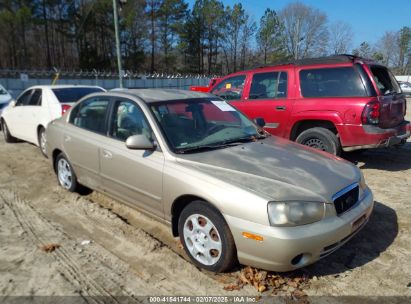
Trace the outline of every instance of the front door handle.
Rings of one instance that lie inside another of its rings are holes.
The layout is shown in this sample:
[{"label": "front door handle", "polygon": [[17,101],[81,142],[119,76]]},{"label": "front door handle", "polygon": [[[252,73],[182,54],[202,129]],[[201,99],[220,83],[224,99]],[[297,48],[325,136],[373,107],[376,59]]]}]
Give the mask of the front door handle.
[{"label": "front door handle", "polygon": [[106,150],[103,150],[102,153],[104,158],[106,158],[111,159],[112,157],[112,153]]},{"label": "front door handle", "polygon": [[282,111],[286,110],[286,106],[276,106],[276,110]]}]

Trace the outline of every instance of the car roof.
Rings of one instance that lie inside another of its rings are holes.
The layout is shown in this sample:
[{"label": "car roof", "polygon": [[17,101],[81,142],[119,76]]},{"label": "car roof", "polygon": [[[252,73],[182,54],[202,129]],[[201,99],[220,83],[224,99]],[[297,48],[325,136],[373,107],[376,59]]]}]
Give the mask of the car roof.
[{"label": "car roof", "polygon": [[[214,95],[192,91],[175,89],[128,89],[130,90],[118,91],[113,91],[105,93],[106,95],[117,96],[125,96],[136,97],[147,103],[150,103],[162,101],[173,101],[171,100],[179,101],[189,99],[204,98],[211,97],[215,97]],[[96,95],[101,95],[101,93],[96,93]]]},{"label": "car roof", "polygon": [[69,88],[102,88],[98,86],[86,85],[36,85],[28,88],[26,89],[48,89],[46,88],[52,89]]}]

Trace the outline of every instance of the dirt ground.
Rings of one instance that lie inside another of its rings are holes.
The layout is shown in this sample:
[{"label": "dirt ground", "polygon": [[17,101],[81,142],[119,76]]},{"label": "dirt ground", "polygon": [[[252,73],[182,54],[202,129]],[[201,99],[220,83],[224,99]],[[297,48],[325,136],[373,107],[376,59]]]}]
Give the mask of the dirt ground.
[{"label": "dirt ground", "polygon": [[[27,143],[5,144],[2,137],[0,143],[0,295],[5,299],[11,296],[61,296],[80,295],[86,303],[88,296],[103,296],[116,302],[119,297],[126,296],[132,302],[141,300],[136,296],[163,295],[270,295],[272,289],[260,294],[253,286],[246,286],[240,290],[228,291],[223,288],[235,280],[243,267],[227,274],[217,275],[198,269],[187,260],[177,240],[172,237],[168,227],[99,193],[94,192],[82,195],[69,193],[59,187],[48,160],[41,156],[38,148]],[[320,296],[404,296],[411,297],[411,214],[409,193],[411,182],[411,141],[399,148],[371,150],[361,153],[351,153],[343,156],[358,165],[364,173],[367,182],[375,196],[375,209],[368,225],[348,243],[336,252],[313,265],[298,272],[309,279],[304,289],[309,301],[314,302]],[[41,249],[46,244],[59,244],[58,248],[48,253]],[[291,290],[283,289],[280,294],[286,295]],[[357,302],[353,299],[345,298],[345,302]],[[291,274],[282,274],[285,278]]]}]

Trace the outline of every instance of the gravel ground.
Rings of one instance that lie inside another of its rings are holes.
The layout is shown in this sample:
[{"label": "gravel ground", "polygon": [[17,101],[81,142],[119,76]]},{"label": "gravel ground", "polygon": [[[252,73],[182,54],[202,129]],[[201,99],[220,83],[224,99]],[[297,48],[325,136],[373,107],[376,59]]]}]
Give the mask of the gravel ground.
[{"label": "gravel ground", "polygon": [[[236,279],[243,267],[227,274],[217,275],[198,269],[189,262],[177,240],[172,237],[168,227],[95,191],[86,195],[68,193],[58,186],[49,162],[41,156],[38,148],[27,143],[5,144],[1,137],[0,146],[0,294],[4,300],[11,296],[80,296],[82,301],[89,302],[87,296],[103,296],[116,302],[124,295],[130,302],[142,300],[137,296],[160,295],[271,295],[272,289],[260,294],[253,286],[246,286],[238,291],[228,291],[223,288]],[[411,219],[409,188],[411,183],[411,141],[399,148],[371,150],[347,154],[343,156],[357,164],[364,174],[367,182],[374,193],[376,202],[374,212],[367,226],[348,243],[332,255],[300,271],[309,280],[302,290],[309,296],[303,301],[316,302],[329,300],[318,296],[384,296],[377,301],[391,302],[395,299],[386,296],[407,296],[409,302],[411,295]],[[43,251],[42,246],[57,243],[60,247],[49,253]],[[292,287],[281,290],[278,294],[288,296],[293,291]],[[338,298],[345,303],[358,302],[358,298]],[[398,303],[407,300],[401,297]],[[294,274],[281,274],[286,277]]]}]

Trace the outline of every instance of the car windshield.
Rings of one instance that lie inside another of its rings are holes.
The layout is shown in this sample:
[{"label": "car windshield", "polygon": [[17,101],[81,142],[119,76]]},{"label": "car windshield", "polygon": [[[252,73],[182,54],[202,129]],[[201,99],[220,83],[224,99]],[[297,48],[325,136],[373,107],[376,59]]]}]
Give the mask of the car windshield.
[{"label": "car windshield", "polygon": [[52,89],[52,90],[59,101],[61,103],[72,103],[76,102],[83,97],[89,94],[97,92],[101,92],[104,91],[100,88],[96,87],[73,87],[71,88],[60,88]]},{"label": "car windshield", "polygon": [[173,150],[177,153],[186,153],[206,149],[211,149],[220,148],[249,141],[254,141],[264,136],[263,132],[257,128],[255,124],[250,121],[246,117],[224,101],[217,98],[202,98],[200,99],[194,99],[178,101],[171,101],[155,103],[151,106],[151,110]]}]

